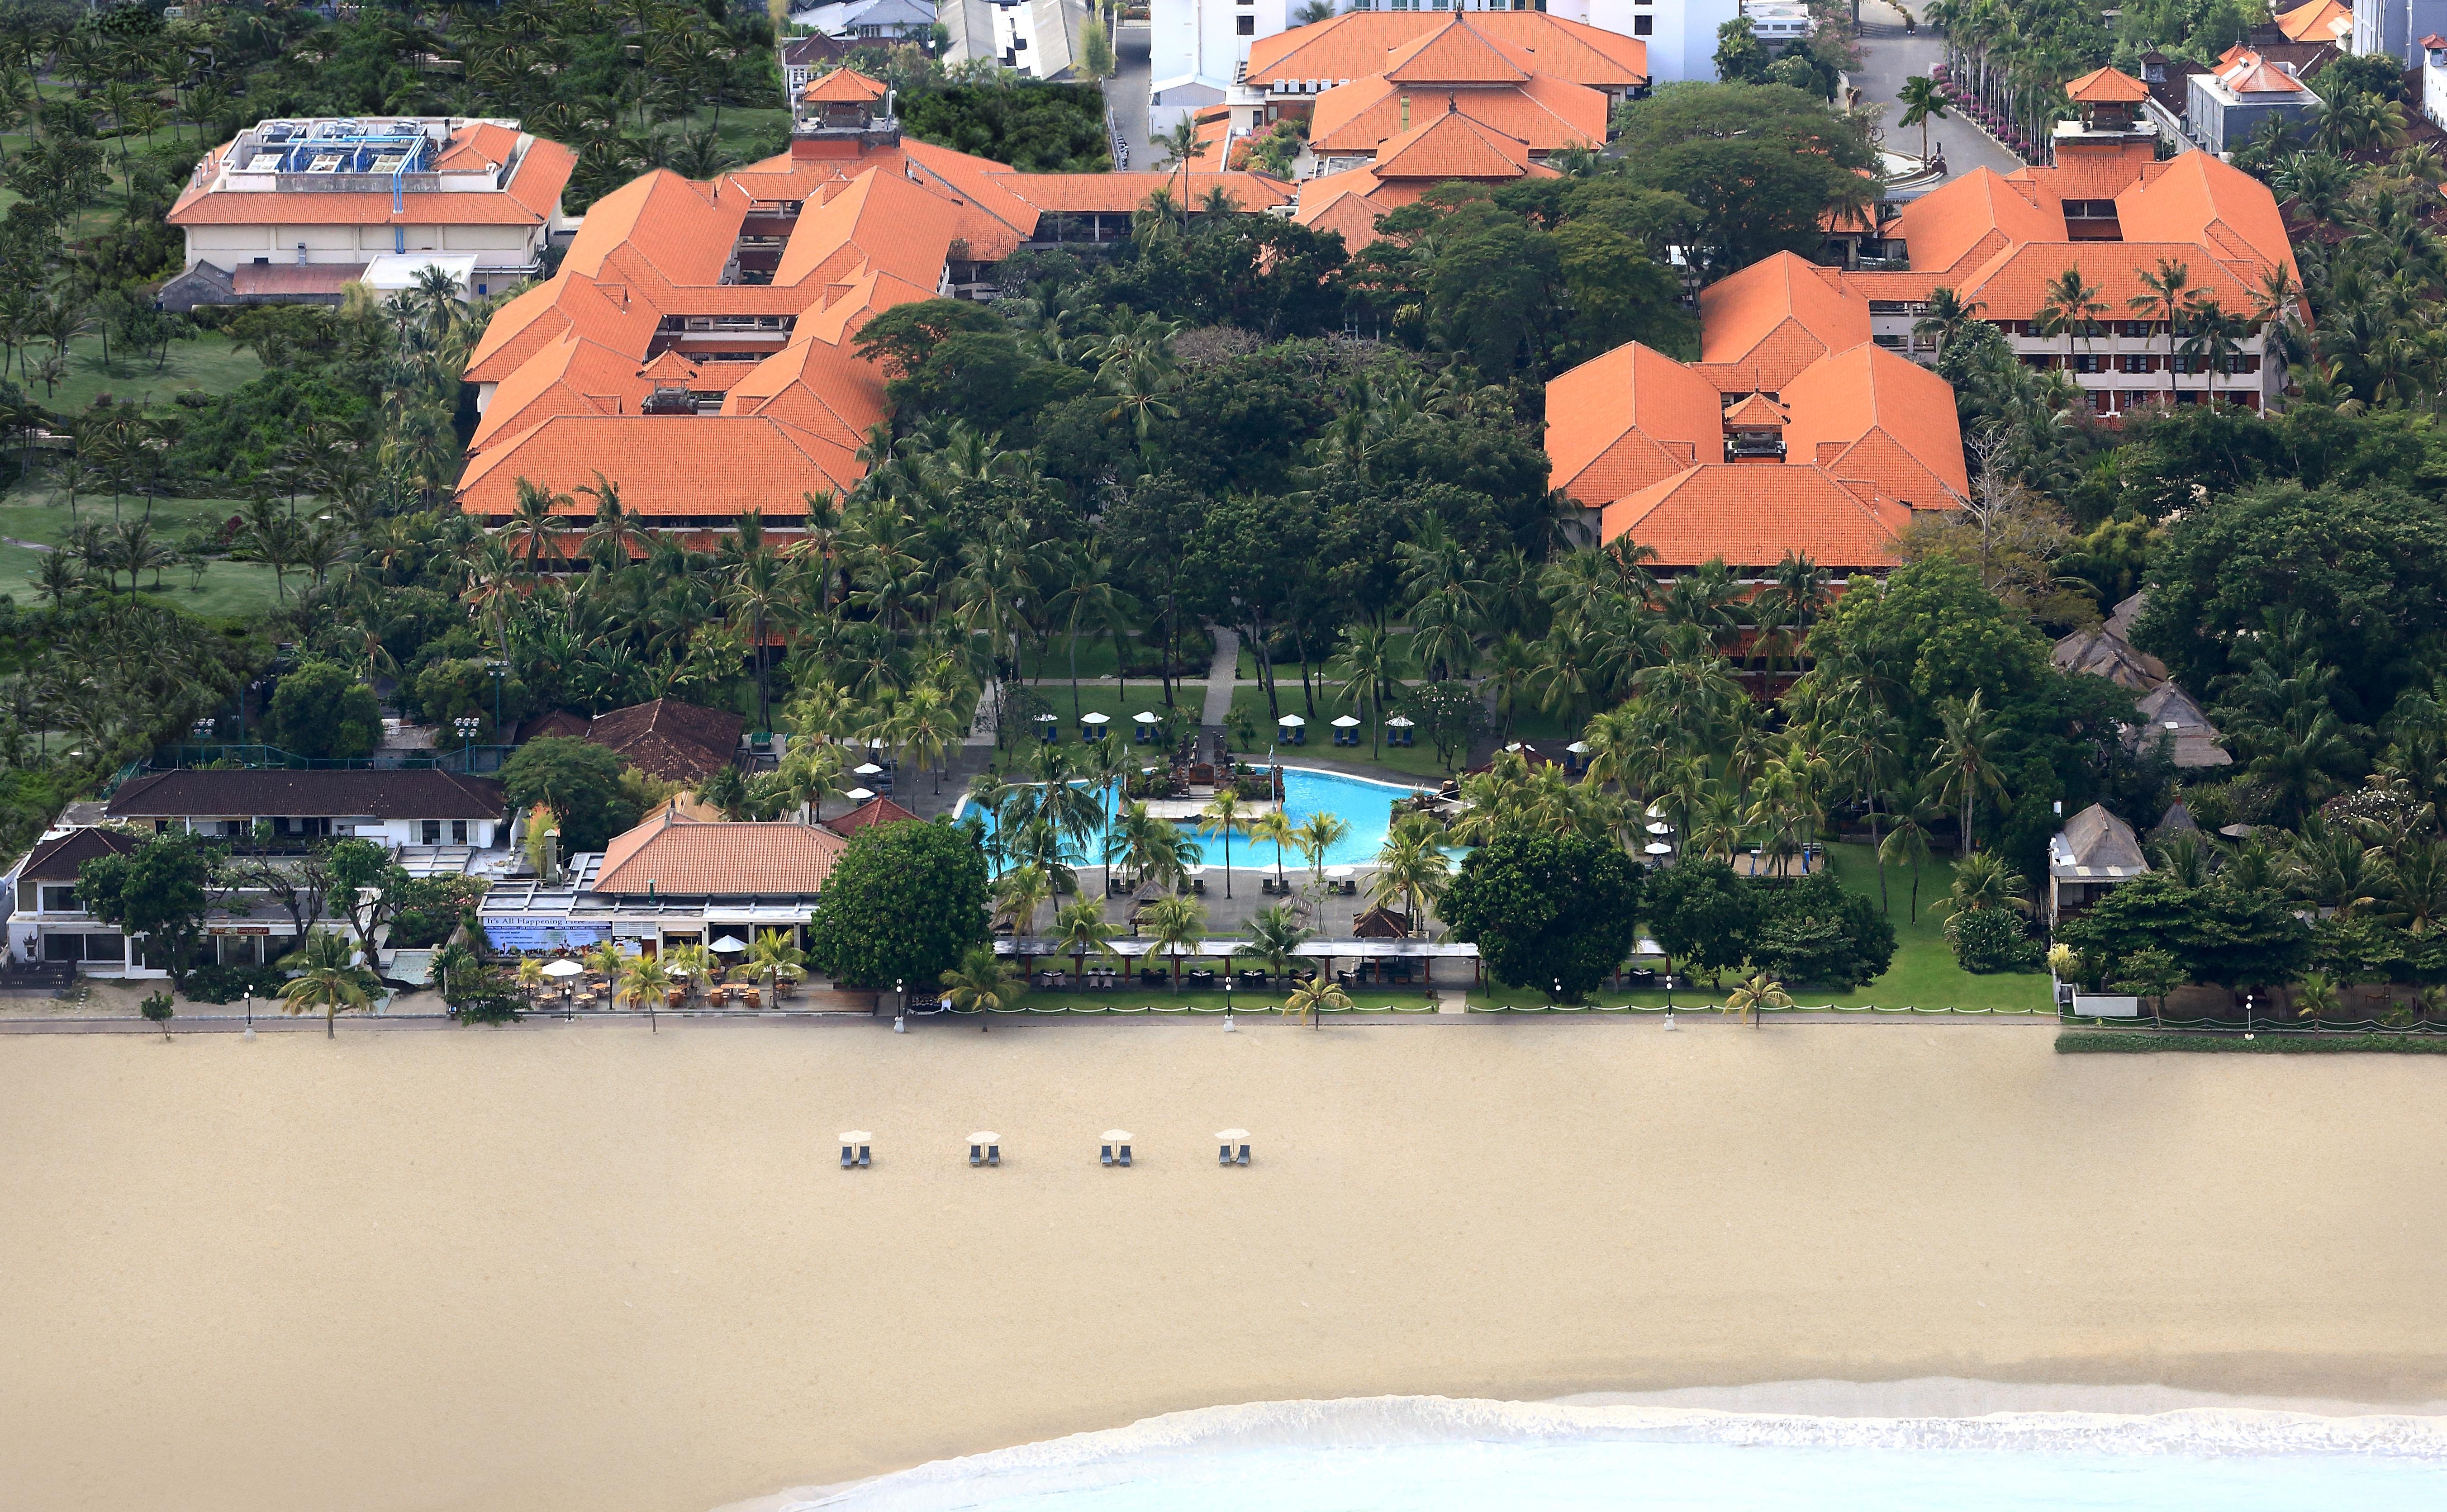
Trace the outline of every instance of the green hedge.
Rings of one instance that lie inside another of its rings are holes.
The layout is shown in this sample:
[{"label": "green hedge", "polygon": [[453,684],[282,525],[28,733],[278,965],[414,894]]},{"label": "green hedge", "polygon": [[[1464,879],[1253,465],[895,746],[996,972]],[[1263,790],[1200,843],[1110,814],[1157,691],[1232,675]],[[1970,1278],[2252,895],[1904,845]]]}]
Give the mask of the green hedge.
[{"label": "green hedge", "polygon": [[2055,1047],[2059,1054],[2087,1053],[2215,1052],[2277,1054],[2358,1052],[2447,1054],[2447,1036],[2363,1032],[2348,1033],[2257,1033],[2248,1040],[2242,1034],[2144,1030],[2068,1030],[2059,1032]]}]

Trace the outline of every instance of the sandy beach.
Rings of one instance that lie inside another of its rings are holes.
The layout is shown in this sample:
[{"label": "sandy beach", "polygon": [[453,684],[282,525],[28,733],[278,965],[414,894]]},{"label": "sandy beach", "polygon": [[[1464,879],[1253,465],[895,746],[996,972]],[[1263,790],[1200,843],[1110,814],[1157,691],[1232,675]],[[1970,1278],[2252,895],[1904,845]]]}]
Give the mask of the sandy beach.
[{"label": "sandy beach", "polygon": [[[1409,1392],[1522,1398],[1793,1381],[1960,1377],[2409,1404],[2447,1399],[2447,1155],[2436,1134],[2447,1067],[2429,1057],[2055,1056],[2050,1030],[1982,1023],[1685,1028],[1617,1022],[1416,1022],[1319,1030],[1152,1022],[928,1025],[901,1037],[876,1024],[529,1025],[507,1032],[352,1030],[320,1034],[0,1037],[0,1481],[11,1507],[683,1512],[1183,1408],[1269,1399]],[[843,1174],[832,1135],[854,1125],[876,1133],[875,1167]],[[1100,1169],[1094,1136],[1118,1124],[1139,1136],[1133,1170]],[[960,1140],[980,1125],[1006,1136],[1002,1169],[971,1171]],[[1256,1163],[1219,1171],[1210,1130],[1252,1129]]]}]

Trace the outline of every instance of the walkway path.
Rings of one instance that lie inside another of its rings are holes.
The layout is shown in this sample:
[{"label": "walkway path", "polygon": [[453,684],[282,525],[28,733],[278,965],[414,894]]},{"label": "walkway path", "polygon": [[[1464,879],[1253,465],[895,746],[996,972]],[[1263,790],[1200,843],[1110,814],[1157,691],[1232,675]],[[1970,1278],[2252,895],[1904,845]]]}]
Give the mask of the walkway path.
[{"label": "walkway path", "polygon": [[1116,72],[1104,85],[1109,107],[1124,140],[1129,156],[1128,163],[1115,166],[1141,172],[1155,167],[1157,156],[1148,140],[1148,104],[1150,85],[1150,27],[1145,22],[1118,26],[1114,38]]},{"label": "walkway path", "polygon": [[1236,631],[1215,626],[1212,630],[1215,650],[1206,686],[1201,725],[1217,729],[1223,728],[1229,714],[1238,679],[1240,643]]},{"label": "walkway path", "polygon": [[0,543],[40,553],[55,552],[58,548],[49,544],[0,536]]},{"label": "walkway path", "polygon": [[[1926,75],[1944,60],[1944,39],[1931,28],[1924,27],[1913,36],[1903,34],[1904,13],[1887,0],[1863,0],[1860,10],[1863,66],[1850,79],[1868,104],[1888,105],[1883,123],[1889,150],[1917,154],[1922,134],[1918,125],[1906,130],[1898,124],[1903,109],[1897,102],[1904,81],[1910,77]],[[1932,149],[1942,142],[1950,175],[1956,177],[1981,166],[2002,175],[2025,165],[1951,108],[1946,120],[1929,122]],[[1896,198],[1911,198],[1910,191]]]}]

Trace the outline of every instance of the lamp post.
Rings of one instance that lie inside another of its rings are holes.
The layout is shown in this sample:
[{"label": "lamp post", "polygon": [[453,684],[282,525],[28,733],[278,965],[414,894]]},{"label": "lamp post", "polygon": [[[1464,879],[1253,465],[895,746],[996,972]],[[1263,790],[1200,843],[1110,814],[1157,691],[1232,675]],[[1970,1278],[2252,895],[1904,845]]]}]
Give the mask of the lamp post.
[{"label": "lamp post", "polygon": [[245,1022],[242,1038],[247,1041],[253,1041],[256,1035],[252,1026],[252,992],[249,988],[244,990],[243,996]]},{"label": "lamp post", "polygon": [[1237,1028],[1233,1017],[1232,997],[1234,987],[1234,980],[1228,961],[1224,983],[1226,1006],[1224,1028],[1225,1032],[1237,1032]]},{"label": "lamp post", "polygon": [[497,743],[503,719],[503,696],[509,666],[505,660],[492,659],[487,662],[486,669],[494,683],[496,707],[494,724]]},{"label": "lamp post", "polygon": [[898,1033],[905,1033],[906,992],[903,980],[897,977],[895,987],[897,1003],[894,1031]]},{"label": "lamp post", "polygon": [[217,718],[205,717],[196,721],[192,730],[199,743],[208,742],[218,724]]},{"label": "lamp post", "polygon": [[472,737],[482,727],[483,723],[480,717],[469,715],[453,719],[453,728],[463,737],[463,766],[462,775],[472,775]]}]

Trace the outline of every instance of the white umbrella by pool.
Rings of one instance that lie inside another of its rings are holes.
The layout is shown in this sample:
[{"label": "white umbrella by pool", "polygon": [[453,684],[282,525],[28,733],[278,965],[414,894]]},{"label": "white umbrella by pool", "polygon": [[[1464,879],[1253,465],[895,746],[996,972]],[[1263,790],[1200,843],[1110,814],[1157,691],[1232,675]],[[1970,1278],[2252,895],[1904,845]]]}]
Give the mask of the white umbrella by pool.
[{"label": "white umbrella by pool", "polygon": [[1361,722],[1353,716],[1347,714],[1334,719],[1331,723],[1334,728],[1353,728],[1358,727]]},{"label": "white umbrella by pool", "polygon": [[1645,811],[1646,817],[1653,819],[1663,819],[1665,811],[1660,804],[1653,803]]},{"label": "white umbrella by pool", "polygon": [[1506,753],[1521,753],[1525,748],[1522,743],[1516,741],[1508,744],[1502,747]]},{"label": "white umbrella by pool", "polygon": [[865,777],[881,774],[885,768],[869,761],[852,768],[854,775]]},{"label": "white umbrella by pool", "polygon": [[1327,869],[1324,875],[1331,879],[1345,879],[1351,878],[1354,874],[1354,868],[1346,865],[1334,867]]},{"label": "white umbrella by pool", "polygon": [[1295,728],[1304,727],[1305,721],[1302,716],[1296,714],[1286,714],[1279,717],[1277,723],[1280,726]]},{"label": "white umbrella by pool", "polygon": [[853,788],[843,794],[845,799],[854,803],[862,803],[873,799],[876,795],[872,790],[863,786]]},{"label": "white umbrella by pool", "polygon": [[1651,841],[1644,848],[1644,852],[1649,855],[1660,856],[1671,854],[1674,848],[1671,844],[1660,841]]},{"label": "white umbrella by pool", "polygon": [[1141,710],[1132,716],[1134,722],[1143,725],[1152,725],[1161,723],[1161,716],[1151,710]]},{"label": "white umbrella by pool", "polygon": [[1663,836],[1671,833],[1673,826],[1664,821],[1660,820],[1651,822],[1645,826],[1646,832],[1655,835]]},{"label": "white umbrella by pool", "polygon": [[1100,727],[1110,722],[1110,716],[1100,711],[1090,711],[1080,716],[1081,723]]}]

